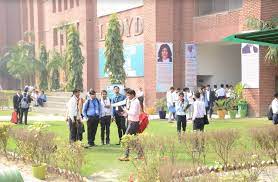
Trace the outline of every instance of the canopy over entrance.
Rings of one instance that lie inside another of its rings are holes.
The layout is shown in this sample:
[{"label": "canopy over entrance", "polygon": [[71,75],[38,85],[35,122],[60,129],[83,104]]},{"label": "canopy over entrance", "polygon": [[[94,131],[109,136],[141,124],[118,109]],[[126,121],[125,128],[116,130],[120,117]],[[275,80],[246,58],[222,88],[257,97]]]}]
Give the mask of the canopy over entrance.
[{"label": "canopy over entrance", "polygon": [[231,35],[224,38],[223,41],[239,43],[244,43],[257,44],[263,46],[269,46],[278,48],[278,28],[275,29],[267,30],[256,31],[247,33],[243,33]]}]

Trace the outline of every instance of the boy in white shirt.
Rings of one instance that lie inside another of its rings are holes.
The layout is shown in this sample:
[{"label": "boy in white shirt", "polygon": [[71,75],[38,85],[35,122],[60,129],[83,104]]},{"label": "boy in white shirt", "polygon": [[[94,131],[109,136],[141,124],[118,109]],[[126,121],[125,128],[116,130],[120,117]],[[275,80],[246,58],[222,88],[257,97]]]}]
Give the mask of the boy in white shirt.
[{"label": "boy in white shirt", "polygon": [[273,114],[272,118],[273,120],[273,124],[277,125],[278,123],[278,94],[277,92],[274,96],[274,98],[271,105]]},{"label": "boy in white shirt", "polygon": [[205,126],[204,119],[204,118],[206,114],[205,104],[204,102],[200,100],[200,94],[198,91],[195,95],[196,100],[193,105],[193,119],[192,117],[193,123],[193,130],[198,130],[203,131],[204,129],[204,124]]},{"label": "boy in white shirt", "polygon": [[167,105],[169,111],[169,115],[168,122],[172,122],[172,115],[174,120],[175,116],[174,118],[175,111],[174,100],[174,93],[175,95],[174,91],[174,87],[171,87],[169,91],[168,91],[166,95]]},{"label": "boy in white shirt", "polygon": [[103,146],[104,144],[104,136],[106,132],[106,140],[105,140],[107,145],[111,144],[110,143],[110,132],[111,116],[112,112],[111,101],[107,96],[107,92],[106,90],[102,90],[101,93],[100,103],[101,107],[101,116],[100,120],[101,128],[101,141]]}]

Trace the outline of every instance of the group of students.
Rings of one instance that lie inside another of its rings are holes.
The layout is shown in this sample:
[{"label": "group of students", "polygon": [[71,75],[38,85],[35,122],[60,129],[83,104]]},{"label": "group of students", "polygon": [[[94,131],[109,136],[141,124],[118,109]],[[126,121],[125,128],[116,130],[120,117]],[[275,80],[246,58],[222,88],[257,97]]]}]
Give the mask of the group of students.
[{"label": "group of students", "polygon": [[[115,120],[118,130],[119,143],[116,143],[119,145],[124,134],[130,134],[132,135],[137,133],[139,129],[139,116],[143,108],[142,98],[138,99],[134,90],[126,88],[125,90],[125,94],[121,94],[119,86],[114,86],[114,95],[111,99],[107,95],[107,91],[102,89],[100,98],[97,98],[95,90],[90,89],[88,96],[85,100],[80,97],[80,90],[76,89],[73,91],[73,95],[67,104],[67,114],[66,119],[68,123],[70,132],[70,141],[74,142],[78,140],[82,140],[82,133],[85,131],[83,127],[82,120],[87,120],[87,135],[88,145],[84,148],[88,148],[96,146],[95,142],[95,138],[97,131],[99,122],[101,126],[101,141],[102,145],[110,144],[110,127],[111,123]],[[128,159],[129,153],[129,149],[127,148],[124,158],[121,158],[122,161]]]},{"label": "group of students", "polygon": [[196,92],[192,92],[189,88],[185,88],[182,90],[179,88],[176,89],[173,87],[170,88],[166,95],[167,105],[169,112],[168,122],[172,122],[175,118],[177,122],[177,130],[180,135],[182,129],[185,133],[187,120],[193,120],[193,130],[199,130],[204,131],[204,125],[208,123],[208,118],[211,119],[213,111],[214,102],[219,99],[223,99],[229,97],[233,97],[233,87],[226,84],[226,90],[223,83],[220,87],[218,90],[216,85],[214,85],[214,89],[211,89],[210,85],[204,86],[199,88]]},{"label": "group of students", "polygon": [[22,124],[23,120],[23,115],[24,117],[24,124],[27,125],[27,119],[30,106],[31,102],[34,101],[36,107],[37,106],[43,106],[43,105],[47,100],[47,98],[43,90],[39,94],[39,91],[33,88],[33,89],[28,86],[27,85],[24,89],[23,94],[22,92],[19,88],[16,93],[13,97],[13,105],[14,111],[16,114],[16,120],[13,122],[17,123]]}]

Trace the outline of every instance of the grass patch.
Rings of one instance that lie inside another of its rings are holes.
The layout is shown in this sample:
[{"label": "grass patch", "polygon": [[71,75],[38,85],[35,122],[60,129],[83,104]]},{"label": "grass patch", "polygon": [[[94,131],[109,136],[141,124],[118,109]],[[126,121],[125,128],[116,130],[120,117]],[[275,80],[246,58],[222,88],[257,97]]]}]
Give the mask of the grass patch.
[{"label": "grass patch", "polygon": [[[100,127],[98,129],[96,137],[96,144],[99,146],[86,150],[86,163],[82,170],[82,175],[87,176],[97,172],[104,171],[108,171],[115,170],[119,171],[119,176],[126,178],[134,169],[134,168],[131,162],[121,162],[116,159],[123,154],[123,150],[115,143],[118,143],[118,137],[116,125],[115,123],[111,123],[111,145],[107,146],[100,146]],[[237,144],[237,148],[240,149],[246,145],[248,149],[252,145],[249,135],[249,129],[253,127],[259,127],[269,125],[272,123],[264,119],[253,119],[248,119],[222,120],[217,120],[211,121],[209,125],[205,127],[206,131],[220,130],[231,129],[231,128],[236,129],[240,132],[241,138]],[[146,131],[148,133],[158,137],[166,136],[167,137],[173,137],[177,138],[176,125],[175,123],[169,123],[165,120],[152,120],[149,126]],[[49,131],[56,133],[60,137],[68,141],[68,130],[67,125],[65,121],[52,121],[46,123],[50,124]],[[178,149],[178,158],[180,162],[191,162],[189,156],[185,153],[182,145],[180,145]],[[207,164],[215,164],[216,156],[213,152],[209,152],[207,156]],[[187,128],[187,132],[192,130],[192,124],[188,122]],[[9,142],[9,149],[13,149],[15,147],[14,142]],[[86,143],[87,141],[87,136],[85,133],[83,142]],[[15,127],[27,127],[22,125],[18,125]]]}]

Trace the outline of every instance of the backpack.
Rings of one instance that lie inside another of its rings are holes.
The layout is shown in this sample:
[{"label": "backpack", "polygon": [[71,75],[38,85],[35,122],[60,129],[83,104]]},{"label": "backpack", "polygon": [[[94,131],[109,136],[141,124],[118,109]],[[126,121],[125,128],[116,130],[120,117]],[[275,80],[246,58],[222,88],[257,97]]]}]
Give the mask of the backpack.
[{"label": "backpack", "polygon": [[28,95],[27,94],[23,94],[23,97],[20,102],[20,108],[25,109],[29,108],[28,97]]},{"label": "backpack", "polygon": [[149,123],[148,115],[145,113],[141,113],[139,116],[139,126],[138,133],[142,133],[147,127]]},{"label": "backpack", "polygon": [[272,107],[270,105],[268,112],[267,117],[268,115],[268,120],[272,120],[273,116],[273,114]]},{"label": "backpack", "polygon": [[[89,99],[85,108],[85,111],[86,115],[89,107],[89,105],[91,101],[91,99]],[[101,115],[100,109],[101,107],[99,99],[96,99],[98,104],[99,110],[99,115]]]}]

